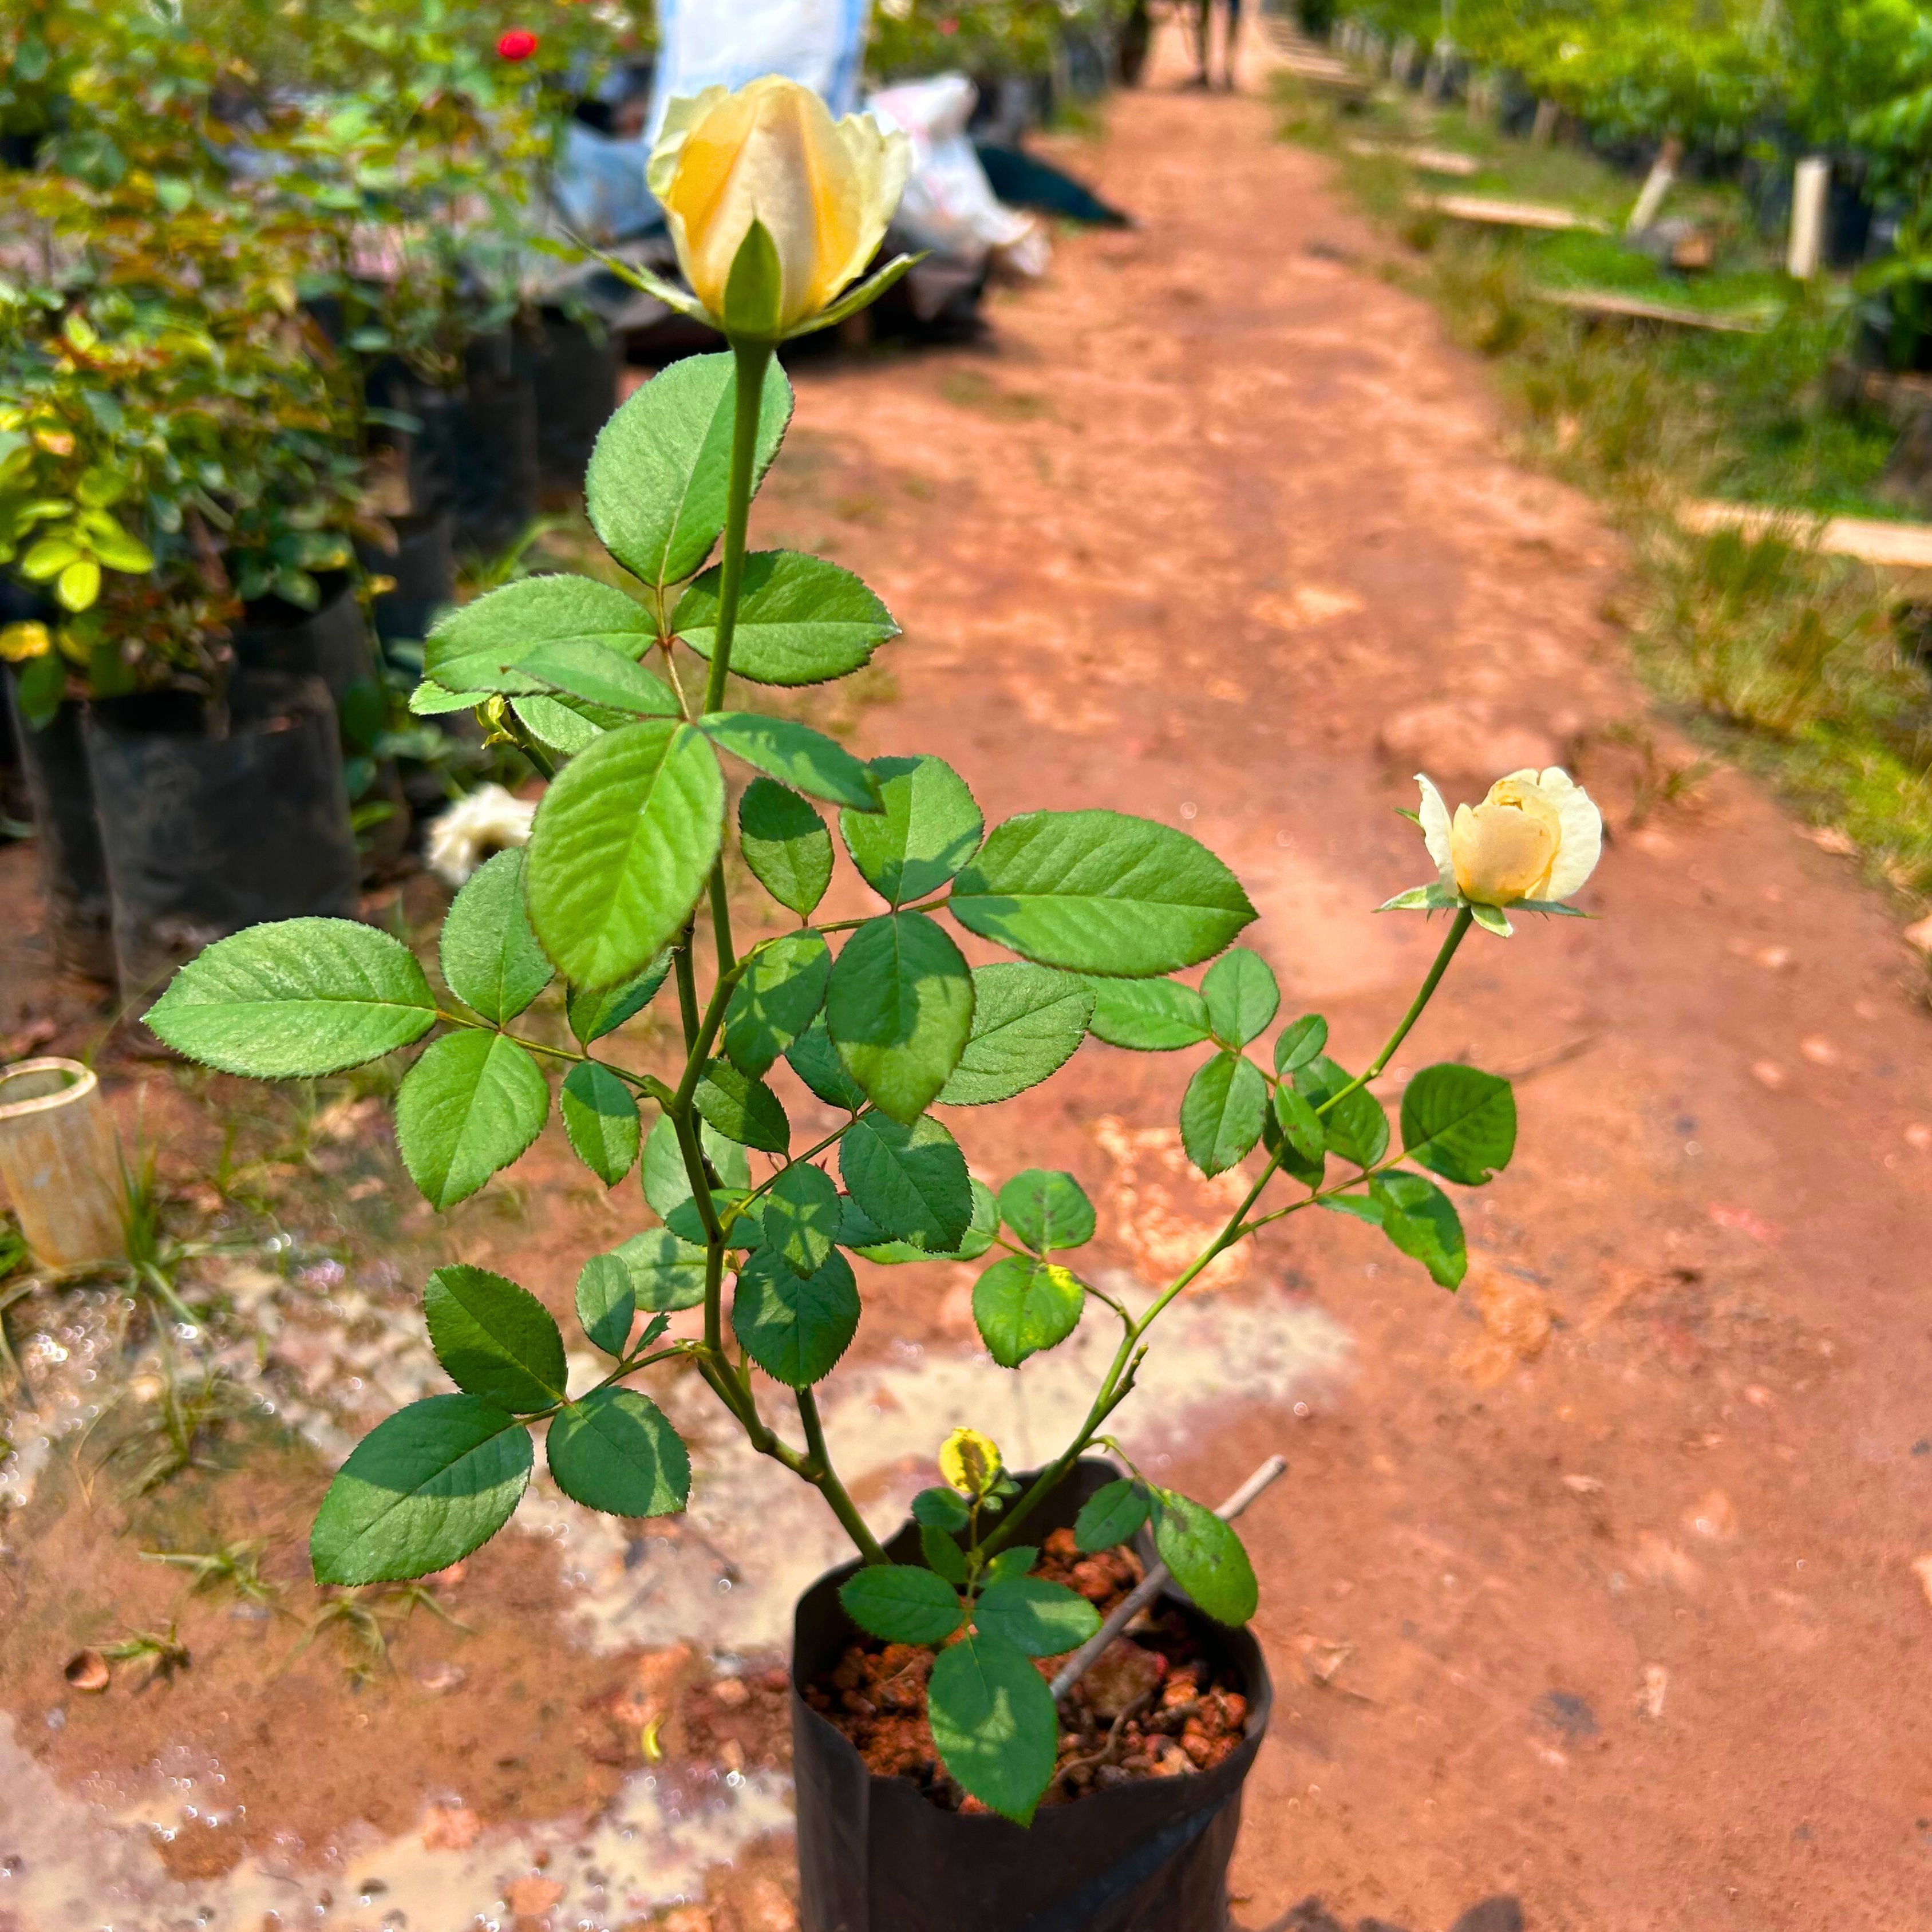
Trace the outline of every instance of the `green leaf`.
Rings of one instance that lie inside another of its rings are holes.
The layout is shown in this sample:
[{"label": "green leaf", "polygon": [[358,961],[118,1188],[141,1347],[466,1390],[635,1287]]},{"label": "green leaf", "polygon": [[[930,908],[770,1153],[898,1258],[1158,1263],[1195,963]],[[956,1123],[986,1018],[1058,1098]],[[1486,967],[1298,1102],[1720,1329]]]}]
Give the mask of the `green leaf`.
[{"label": "green leaf", "polygon": [[608,734],[568,764],[550,784],[535,819],[526,854],[526,898],[532,926],[545,949],[575,988],[593,989],[632,979],[676,938],[706,879],[722,840],[724,790],[715,754],[703,737],[686,724],[646,722]]},{"label": "green leaf", "polygon": [[1366,1194],[1348,1194],[1325,1196],[1316,1204],[1326,1210],[1355,1218],[1378,1228],[1382,1226],[1385,1213],[1382,1203]]},{"label": "green leaf", "polygon": [[732,1309],[733,1330],[751,1358],[776,1380],[795,1388],[807,1388],[829,1373],[849,1346],[860,1318],[860,1304],[853,1271],[843,1255],[834,1251],[811,1276],[803,1280],[769,1249],[755,1251],[738,1271]]},{"label": "green leaf", "polygon": [[523,902],[523,851],[513,849],[498,852],[484,863],[458,893],[445,918],[439,946],[442,976],[455,995],[482,1018],[500,1026],[527,1008],[550,982],[554,970],[531,929]]},{"label": "green leaf", "polygon": [[570,989],[567,1000],[567,1015],[572,1032],[584,1047],[619,1029],[650,1002],[663,984],[673,963],[669,950],[662,952],[636,976],[610,987],[593,990]]},{"label": "green leaf", "polygon": [[1099,1630],[1101,1619],[1092,1604],[1067,1586],[1026,1574],[1000,1578],[987,1586],[973,1607],[973,1620],[981,1636],[1006,1642],[1030,1657],[1055,1657],[1076,1649]]},{"label": "green leaf", "polygon": [[1094,981],[1095,1006],[1089,1028],[1096,1037],[1118,1047],[1141,1051],[1171,1051],[1201,1043],[1211,1037],[1206,1004],[1201,994],[1193,988],[1162,977],[1143,980],[1100,979]]},{"label": "green leaf", "polygon": [[883,808],[867,812],[842,812],[841,830],[854,862],[869,884],[895,907],[926,896],[950,880],[980,848],[984,820],[964,782],[944,761],[933,756],[877,758],[872,765]]},{"label": "green leaf", "polygon": [[1342,1158],[1364,1168],[1374,1166],[1386,1152],[1388,1139],[1388,1120],[1379,1102],[1360,1087],[1337,1101],[1334,1098],[1349,1087],[1353,1076],[1326,1054],[1317,1056],[1294,1072],[1294,1085],[1319,1114],[1329,1148]]},{"label": "green leaf", "polygon": [[512,582],[447,612],[424,642],[424,676],[446,692],[542,694],[556,687],[628,712],[646,706],[649,715],[676,716],[676,698],[663,683],[637,662],[654,642],[654,629],[645,608],[615,586],[574,575],[534,576]]},{"label": "green leaf", "polygon": [[972,1216],[967,1233],[955,1249],[937,1250],[887,1236],[847,1196],[842,1196],[838,1244],[878,1264],[901,1264],[934,1260],[968,1262],[979,1258],[991,1247],[999,1227],[998,1208],[992,1190],[976,1178],[968,1177],[973,1198]]},{"label": "green leaf", "polygon": [[604,1352],[620,1359],[627,1350],[637,1308],[636,1294],[631,1271],[621,1253],[604,1253],[590,1257],[580,1272],[574,1298],[578,1320],[590,1341]]},{"label": "green leaf", "polygon": [[1319,1190],[1325,1180],[1326,1167],[1324,1160],[1308,1160],[1298,1153],[1283,1136],[1276,1109],[1271,1106],[1264,1113],[1262,1125],[1262,1144],[1283,1172],[1314,1190]]},{"label": "green leaf", "polygon": [[972,1305],[976,1324],[994,1360],[1004,1368],[1016,1368],[1032,1354],[1055,1346],[1076,1328],[1084,1310],[1085,1289],[1078,1277],[1063,1265],[1008,1255],[982,1273],[974,1288]]},{"label": "green leaf", "polygon": [[1156,1549],[1180,1587],[1204,1615],[1226,1625],[1239,1627],[1252,1618],[1258,1604],[1258,1587],[1247,1554],[1232,1528],[1205,1506],[1169,1491],[1155,1494],[1153,1510]]},{"label": "green leaf", "polygon": [[[730,656],[730,672],[751,682],[780,686],[809,686],[843,676],[864,665],[879,644],[898,634],[898,627],[878,598],[856,577],[820,557],[782,550],[753,553],[745,558],[740,607]],[[709,659],[715,644],[722,569],[716,566],[694,581],[680,600],[673,617],[673,628],[698,655]]]},{"label": "green leaf", "polygon": [[1276,1089],[1274,1099],[1276,1122],[1289,1146],[1304,1162],[1319,1166],[1325,1155],[1327,1141],[1322,1120],[1305,1098],[1285,1081]]},{"label": "green leaf", "polygon": [[942,929],[923,914],[900,911],[871,920],[849,936],[832,970],[824,1006],[828,1029],[842,1061],[876,1107],[902,1123],[914,1122],[938,1095],[962,1055],[970,1030],[974,1006],[973,980],[958,949]]},{"label": "green leaf", "polygon": [[1082,1041],[1094,1004],[1091,982],[1031,964],[1007,962],[973,968],[974,1015],[968,1042],[938,1098],[941,1105],[984,1105],[1004,1101],[1047,1079],[1071,1058]]},{"label": "green leaf", "polygon": [[824,1004],[832,958],[823,935],[808,928],[782,935],[754,953],[730,997],[724,1024],[724,1046],[731,1061],[748,1075],[762,1076],[810,1025]]},{"label": "green leaf", "polygon": [[1508,1163],[1514,1150],[1517,1116],[1513,1091],[1508,1081],[1469,1066],[1444,1063],[1424,1068],[1410,1082],[1403,1094],[1400,1112],[1405,1156],[1451,1180],[1468,1185],[1483,1184]]},{"label": "green leaf", "polygon": [[1136,1480],[1123,1478],[1106,1484],[1082,1505],[1075,1525],[1075,1537],[1080,1551],[1090,1555],[1130,1542],[1148,1518],[1150,1504],[1145,1489]]},{"label": "green leaf", "polygon": [[754,779],[742,796],[739,807],[741,850],[754,875],[776,900],[802,917],[808,916],[824,896],[833,871],[833,850],[830,836],[816,810],[795,793],[768,778]]},{"label": "green leaf", "polygon": [[317,1076],[361,1064],[418,1040],[436,1024],[436,1002],[421,967],[407,947],[385,932],[346,920],[302,918],[256,926],[212,944],[177,972],[161,999],[149,1009],[145,1023],[166,1043],[189,1058],[226,1072],[258,1078]]},{"label": "green leaf", "polygon": [[1204,977],[1201,988],[1214,1035],[1230,1046],[1243,1047],[1258,1036],[1272,1023],[1280,1006],[1280,989],[1273,971],[1259,955],[1246,948],[1235,948],[1216,961]]},{"label": "green leaf", "polygon": [[1441,1190],[1423,1177],[1399,1170],[1376,1176],[1370,1184],[1371,1199],[1382,1210],[1382,1229],[1397,1250],[1422,1263],[1438,1285],[1454,1290],[1466,1273],[1467,1256],[1464,1233],[1454,1206]]},{"label": "green leaf", "polygon": [[542,1075],[526,1051],[500,1034],[470,1029],[440,1037],[419,1058],[402,1082],[396,1102],[396,1133],[404,1163],[421,1192],[436,1208],[444,1210],[477,1191],[492,1175],[519,1158],[541,1132],[549,1108],[549,1090]]},{"label": "green leaf", "polygon": [[638,1156],[641,1128],[638,1107],[629,1088],[610,1068],[598,1061],[589,1060],[573,1066],[562,1084],[558,1106],[571,1145],[580,1160],[608,1187],[614,1186],[629,1171]]},{"label": "green leaf", "polygon": [[512,698],[510,704],[518,720],[542,743],[568,757],[581,752],[605,732],[633,722],[636,712],[594,704],[573,694],[525,694]]},{"label": "green leaf", "polygon": [[430,1276],[424,1292],[424,1313],[431,1343],[440,1365],[462,1390],[506,1410],[519,1413],[548,1408],[563,1397],[566,1382],[565,1350],[556,1323],[538,1298],[503,1276],[473,1267],[453,1264],[439,1268]]},{"label": "green leaf", "polygon": [[1180,1110],[1180,1133],[1189,1159],[1209,1178],[1235,1165],[1252,1150],[1260,1136],[1268,1098],[1265,1081],[1258,1069],[1242,1054],[1225,1050],[1202,1066],[1192,1077],[1184,1094]]},{"label": "green leaf", "polygon": [[566,1406],[550,1423],[545,1444],[549,1474],[566,1494],[589,1508],[634,1519],[681,1513],[688,1502],[692,1473],[686,1447],[662,1412],[644,1395],[629,1389],[607,1385]]},{"label": "green leaf", "polygon": [[[692,1198],[692,1187],[674,1125],[668,1117],[660,1114],[646,1138],[643,1160],[643,1186],[649,1205],[664,1220]],[[743,1146],[726,1138],[707,1124],[700,1125],[700,1144],[719,1182],[728,1189],[744,1189],[750,1185],[749,1162]]]},{"label": "green leaf", "polygon": [[1286,1027],[1277,1037],[1274,1054],[1276,1073],[1285,1075],[1295,1072],[1322,1054],[1325,1046],[1328,1030],[1326,1019],[1318,1014],[1303,1015]]},{"label": "green leaf", "polygon": [[970,930],[1039,963],[1117,976],[1144,977],[1172,972],[1214,956],[1256,916],[1238,880],[1210,851],[1185,834],[1152,821],[1102,810],[1026,814],[995,827],[977,857],[957,876],[949,902],[954,916]]},{"label": "green leaf", "polygon": [[1057,1708],[1046,1682],[1026,1654],[998,1637],[969,1636],[939,1652],[928,1684],[928,1716],[935,1746],[949,1773],[971,1796],[1021,1826],[1028,1825],[1056,1768],[1058,1729]]},{"label": "green leaf", "polygon": [[868,1113],[848,1128],[840,1144],[840,1172],[856,1205],[884,1234],[938,1253],[956,1249],[971,1225],[973,1201],[964,1156],[949,1132],[928,1115],[908,1126],[878,1113]]},{"label": "green leaf", "polygon": [[760,1214],[763,1245],[802,1278],[808,1279],[824,1264],[837,1241],[842,1215],[841,1196],[830,1176],[808,1162],[795,1162],[774,1179],[764,1198]]},{"label": "green leaf", "polygon": [[671,1312],[700,1304],[704,1298],[706,1281],[706,1251],[661,1228],[642,1231],[620,1245],[613,1253],[628,1272],[636,1307],[646,1312]]},{"label": "green leaf", "polygon": [[[616,559],[647,584],[662,590],[698,571],[724,527],[735,406],[735,358],[728,352],[685,358],[670,365],[636,392],[612,416],[597,439],[586,475],[586,507],[599,538]],[[775,456],[791,415],[793,392],[776,361],[769,364],[761,395],[754,476],[754,490]]]},{"label": "green leaf", "polygon": [[965,1615],[956,1590],[932,1570],[910,1565],[890,1564],[862,1566],[840,1588],[839,1599],[848,1615],[863,1630],[890,1642],[938,1645],[959,1628]]},{"label": "green leaf", "polygon": [[21,716],[33,730],[44,730],[57,716],[64,697],[67,675],[66,661],[58,651],[50,651],[27,662],[20,669],[14,692]]},{"label": "green leaf", "polygon": [[920,1525],[951,1532],[963,1532],[971,1521],[968,1506],[956,1492],[949,1486],[937,1486],[920,1492],[913,1500],[912,1516]]},{"label": "green leaf", "polygon": [[317,1582],[350,1586],[416,1577],[446,1568],[469,1554],[500,1529],[514,1510],[529,1480],[533,1458],[528,1431],[512,1415],[472,1394],[445,1394],[418,1400],[385,1420],[356,1446],[329,1486],[312,1529],[310,1547],[313,1571]]},{"label": "green leaf", "polygon": [[[724,1234],[726,1246],[746,1249],[757,1246],[760,1232],[756,1213],[741,1214],[749,1197],[745,1190],[712,1190],[710,1195],[713,1214]],[[707,1240],[702,1217],[693,1198],[681,1204],[667,1220],[666,1227],[679,1240],[702,1247]]]},{"label": "green leaf", "polygon": [[1490,905],[1472,903],[1467,906],[1476,923],[1496,936],[1506,938],[1513,936],[1513,928],[1507,914],[1499,908]]},{"label": "green leaf", "polygon": [[847,1070],[820,1015],[785,1052],[786,1060],[807,1087],[826,1104],[855,1114],[866,1104],[866,1094]]},{"label": "green leaf", "polygon": [[1096,1221],[1092,1204],[1076,1180],[1065,1172],[1034,1168],[1014,1176],[999,1190],[998,1204],[1001,1217],[1022,1242],[1038,1253],[1077,1248],[1094,1238]]},{"label": "green leaf", "polygon": [[408,700],[408,710],[416,716],[435,716],[475,708],[493,694],[487,692],[448,692],[430,680],[420,680],[411,692]]},{"label": "green leaf", "polygon": [[919,1533],[922,1553],[928,1568],[956,1587],[965,1585],[968,1569],[964,1554],[952,1537],[938,1528],[922,1525]]},{"label": "green leaf", "polygon": [[1027,1574],[1037,1561],[1040,1552],[1036,1546],[1013,1545],[1000,1551],[987,1564],[982,1581],[988,1584]]},{"label": "green leaf", "polygon": [[750,713],[722,712],[708,714],[698,721],[698,728],[718,746],[796,790],[862,812],[878,812],[880,806],[879,784],[871,769],[830,738],[796,722]]},{"label": "green leaf", "polygon": [[709,1062],[694,1090],[694,1105],[703,1119],[725,1138],[742,1146],[782,1154],[789,1147],[790,1129],[782,1103],[766,1084],[721,1058]]}]

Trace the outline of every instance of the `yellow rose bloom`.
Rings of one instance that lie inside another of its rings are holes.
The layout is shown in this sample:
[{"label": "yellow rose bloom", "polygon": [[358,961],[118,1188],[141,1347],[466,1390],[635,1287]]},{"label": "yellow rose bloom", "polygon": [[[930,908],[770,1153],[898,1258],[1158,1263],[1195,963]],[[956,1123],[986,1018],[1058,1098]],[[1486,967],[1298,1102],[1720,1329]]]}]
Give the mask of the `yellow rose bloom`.
[{"label": "yellow rose bloom", "polygon": [[1419,817],[1428,848],[1444,885],[1471,904],[1500,908],[1520,903],[1552,904],[1566,902],[1588,880],[1600,857],[1602,816],[1588,794],[1560,768],[1515,772],[1495,782],[1480,806],[1460,805],[1452,820],[1440,792],[1425,776],[1417,775],[1423,798]]},{"label": "yellow rose bloom", "polygon": [[910,149],[903,134],[886,132],[870,115],[852,115],[836,123],[816,92],[789,80],[769,75],[733,93],[718,86],[671,104],[647,167],[647,183],[662,206],[681,268],[699,301],[713,320],[722,320],[730,270],[754,220],[763,225],[775,246],[782,280],[776,333],[787,335],[827,308],[871,260],[898,206],[907,176]]}]

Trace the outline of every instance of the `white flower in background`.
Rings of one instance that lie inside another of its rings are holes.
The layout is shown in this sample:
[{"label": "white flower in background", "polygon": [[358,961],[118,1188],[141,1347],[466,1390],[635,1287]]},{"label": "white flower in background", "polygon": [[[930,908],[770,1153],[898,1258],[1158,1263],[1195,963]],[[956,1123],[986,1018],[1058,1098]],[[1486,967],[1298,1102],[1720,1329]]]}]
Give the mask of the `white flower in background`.
[{"label": "white flower in background", "polygon": [[500,850],[526,844],[536,808],[536,802],[518,800],[500,784],[488,784],[453,803],[430,823],[425,852],[430,869],[452,888],[460,888],[485,860]]},{"label": "white flower in background", "polygon": [[1437,883],[1400,895],[1383,909],[1467,907],[1486,928],[1507,937],[1511,929],[1503,908],[1551,913],[1574,913],[1566,902],[1590,878],[1601,854],[1602,815],[1588,794],[1559,767],[1514,772],[1493,784],[1480,805],[1459,805],[1453,819],[1439,790],[1424,774],[1416,775],[1422,798],[1417,818],[1438,874]]}]

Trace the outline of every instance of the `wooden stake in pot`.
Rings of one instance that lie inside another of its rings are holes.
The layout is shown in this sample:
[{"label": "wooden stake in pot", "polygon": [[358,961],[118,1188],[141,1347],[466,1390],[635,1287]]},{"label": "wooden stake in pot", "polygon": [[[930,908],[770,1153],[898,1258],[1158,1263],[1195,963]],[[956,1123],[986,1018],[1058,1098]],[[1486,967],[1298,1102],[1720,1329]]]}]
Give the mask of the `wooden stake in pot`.
[{"label": "wooden stake in pot", "polygon": [[[1138,1613],[1160,1594],[1171,1580],[1171,1573],[1164,1564],[1156,1564],[1106,1619],[1096,1634],[1070,1656],[1051,1682],[1050,1690],[1056,1700],[1064,1698]],[[1236,1518],[1287,1471],[1286,1459],[1276,1454],[1264,1462],[1214,1513],[1226,1521]]]},{"label": "wooden stake in pot", "polygon": [[120,1187],[112,1124],[94,1072],[76,1060],[46,1057],[0,1067],[0,1182],[35,1257],[44,1267],[62,1268],[118,1258],[124,1250]]}]

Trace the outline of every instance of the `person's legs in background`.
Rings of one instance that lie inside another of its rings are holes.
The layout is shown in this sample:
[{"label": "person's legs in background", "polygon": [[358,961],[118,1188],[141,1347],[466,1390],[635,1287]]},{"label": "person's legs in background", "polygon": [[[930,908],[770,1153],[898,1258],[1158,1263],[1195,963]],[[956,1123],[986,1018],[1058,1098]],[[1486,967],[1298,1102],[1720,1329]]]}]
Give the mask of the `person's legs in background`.
[{"label": "person's legs in background", "polygon": [[[1241,0],[1226,0],[1226,19],[1222,56],[1223,86],[1227,91],[1233,92],[1236,86],[1236,60],[1240,21]],[[1203,63],[1206,63],[1205,34],[1204,31]]]}]

